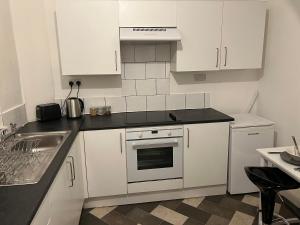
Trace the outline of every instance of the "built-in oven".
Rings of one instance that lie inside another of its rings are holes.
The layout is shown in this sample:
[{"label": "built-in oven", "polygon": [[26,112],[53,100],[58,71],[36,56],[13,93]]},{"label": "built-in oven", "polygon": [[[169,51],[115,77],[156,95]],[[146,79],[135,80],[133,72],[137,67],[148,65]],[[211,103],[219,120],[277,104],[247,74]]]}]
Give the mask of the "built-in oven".
[{"label": "built-in oven", "polygon": [[183,126],[167,126],[165,127],[135,128],[126,130],[127,160],[127,171],[128,183],[171,179],[182,178],[183,176]]}]

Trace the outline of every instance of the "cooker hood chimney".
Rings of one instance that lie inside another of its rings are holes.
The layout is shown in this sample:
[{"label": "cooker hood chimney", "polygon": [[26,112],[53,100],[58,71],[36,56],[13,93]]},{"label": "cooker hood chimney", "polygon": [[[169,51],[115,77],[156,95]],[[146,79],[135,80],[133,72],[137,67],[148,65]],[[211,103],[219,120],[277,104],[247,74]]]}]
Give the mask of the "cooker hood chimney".
[{"label": "cooker hood chimney", "polygon": [[172,28],[166,27],[121,27],[120,30],[120,40],[123,41],[177,41],[181,40],[181,37],[179,32],[177,28],[175,27],[170,27]]}]

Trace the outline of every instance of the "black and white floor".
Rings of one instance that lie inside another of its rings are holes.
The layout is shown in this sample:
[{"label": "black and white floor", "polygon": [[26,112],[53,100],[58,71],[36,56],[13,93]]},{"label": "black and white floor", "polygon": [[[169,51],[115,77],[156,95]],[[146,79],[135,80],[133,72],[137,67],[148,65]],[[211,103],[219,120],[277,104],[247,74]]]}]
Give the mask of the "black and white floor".
[{"label": "black and white floor", "polygon": [[[113,207],[108,207],[89,209],[84,209],[81,216],[80,225],[156,225],[166,225],[170,224],[179,225],[254,225],[258,224],[257,217],[257,210],[259,199],[257,194],[250,194],[248,195],[227,195],[198,198],[186,199],[136,204]],[[293,217],[293,216],[284,205],[276,204],[275,211],[286,217]]]}]

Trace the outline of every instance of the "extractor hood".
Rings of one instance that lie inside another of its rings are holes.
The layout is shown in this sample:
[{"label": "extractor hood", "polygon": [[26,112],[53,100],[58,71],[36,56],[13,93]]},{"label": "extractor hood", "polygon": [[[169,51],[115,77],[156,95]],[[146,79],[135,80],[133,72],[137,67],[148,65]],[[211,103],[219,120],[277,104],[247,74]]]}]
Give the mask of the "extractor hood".
[{"label": "extractor hood", "polygon": [[120,40],[123,41],[177,41],[181,40],[181,37],[179,32],[177,28],[155,27],[135,27],[125,28],[121,27],[120,30]]}]

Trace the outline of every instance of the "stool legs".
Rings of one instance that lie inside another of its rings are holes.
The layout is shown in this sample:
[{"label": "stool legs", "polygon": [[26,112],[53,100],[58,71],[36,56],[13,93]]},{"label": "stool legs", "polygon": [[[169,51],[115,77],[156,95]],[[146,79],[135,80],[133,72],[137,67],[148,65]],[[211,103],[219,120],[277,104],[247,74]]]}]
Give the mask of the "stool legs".
[{"label": "stool legs", "polygon": [[275,192],[271,190],[267,191],[261,192],[261,199],[262,219],[263,223],[268,224],[272,224],[273,218],[274,209],[275,205],[275,200],[276,192]]}]

